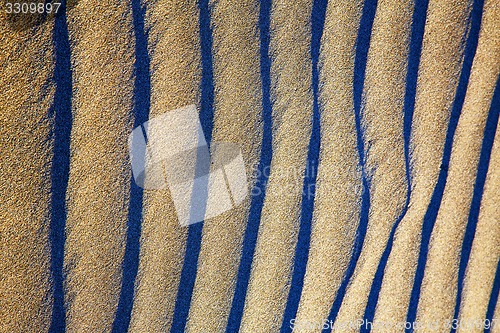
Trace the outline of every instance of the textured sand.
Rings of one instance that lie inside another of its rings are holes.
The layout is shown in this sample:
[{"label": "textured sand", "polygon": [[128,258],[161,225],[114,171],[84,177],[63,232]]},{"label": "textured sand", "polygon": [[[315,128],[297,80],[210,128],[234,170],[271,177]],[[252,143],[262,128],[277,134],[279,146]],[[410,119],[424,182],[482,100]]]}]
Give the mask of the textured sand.
[{"label": "textured sand", "polygon": [[[459,320],[465,324],[484,319],[486,314],[496,272],[498,259],[500,256],[500,225],[497,220],[500,215],[500,209],[498,205],[500,201],[500,194],[498,190],[500,187],[500,130],[496,129],[495,139],[491,154],[489,167],[484,189],[476,231],[471,251],[471,256],[468,263],[466,275],[464,283],[464,288],[459,316]],[[463,330],[458,328],[458,332],[483,332],[482,327],[470,326],[472,327],[464,326]]]},{"label": "textured sand", "polygon": [[[498,204],[500,200],[499,192],[500,184],[500,130],[497,128],[482,199],[478,221],[466,274],[459,319],[465,323],[483,319],[486,314],[488,304],[500,254],[500,226],[498,222],[500,214],[500,208]],[[483,31],[490,29],[490,37],[493,31],[498,31],[498,21],[500,6],[494,5],[492,1],[486,1],[483,19]],[[458,332],[483,332],[481,328],[475,326],[465,330],[459,329]],[[498,38],[495,34],[496,42],[498,48]],[[499,318],[498,313],[494,318]]]},{"label": "textured sand", "polygon": [[499,333],[500,331],[500,325],[498,322],[498,321],[500,317],[500,298],[498,298],[494,314],[493,318],[497,319],[496,320],[495,325],[494,324],[491,328],[491,333]]},{"label": "textured sand", "polygon": [[361,186],[361,175],[359,169],[359,158],[356,144],[356,131],[353,107],[353,80],[355,45],[361,12],[361,2],[330,1],[327,8],[320,59],[320,83],[324,87],[320,90],[321,116],[321,143],[309,255],[302,294],[295,322],[319,322],[328,317],[333,302],[348,265],[360,214]]},{"label": "textured sand", "polygon": [[[500,39],[497,32],[499,28],[498,15],[498,6],[487,2],[485,10],[476,54],[466,96],[453,144],[448,177],[441,205],[432,235],[422,288],[418,311],[417,320],[423,323],[436,321],[441,322],[453,317],[457,288],[458,269],[462,243],[469,213],[482,143],[482,138],[487,116],[490,109],[490,103],[500,71],[498,64],[500,60]],[[497,243],[489,251],[495,251],[498,247]]]},{"label": "textured sand", "polygon": [[51,322],[52,299],[50,279],[50,255],[49,232],[50,221],[51,179],[50,175],[53,141],[51,134],[54,119],[49,116],[49,110],[52,106],[55,88],[51,78],[54,69],[52,39],[52,24],[43,25],[39,28],[18,33],[11,30],[5,23],[3,13],[0,17],[0,85],[2,89],[2,95],[0,118],[0,147],[2,155],[0,161],[0,332],[13,333],[47,331]]},{"label": "textured sand", "polygon": [[279,330],[287,299],[293,264],[293,259],[300,219],[301,195],[309,140],[311,132],[312,101],[311,86],[311,62],[309,58],[311,1],[305,0],[296,2],[278,1],[272,4],[271,15],[271,38],[270,42],[271,66],[271,99],[274,103],[273,108],[273,156],[271,164],[271,171],[263,209],[258,237],[240,332],[274,332]]},{"label": "textured sand", "polygon": [[[319,323],[327,318],[351,259],[356,231],[360,223],[362,170],[371,182],[368,227],[363,248],[336,319],[338,323],[360,319],[364,313],[373,279],[392,227],[407,205],[408,180],[411,186],[408,209],[397,229],[385,271],[374,320],[386,323],[405,321],[421,245],[422,223],[438,179],[450,114],[461,70],[473,0],[430,0],[426,19],[410,141],[410,180],[406,179],[403,128],[403,106],[413,1],[379,0],[367,60],[361,114],[365,169],[361,168],[358,150],[353,88],[354,63],[363,1],[329,0],[319,60],[319,90],[321,141],[309,254],[296,321]],[[201,64],[199,2],[192,0],[143,0],[146,42],[135,36],[134,26],[143,14],[132,10],[130,2],[81,0],[67,13],[73,86],[70,175],[66,199],[67,212],[64,269],[67,332],[111,332],[123,281],[123,256],[126,244],[131,175],[127,140],[134,123],[134,114],[148,112],[134,109],[134,104],[147,106],[143,98],[151,95],[150,118],[189,104],[200,105]],[[51,167],[59,162],[54,159],[54,98],[58,87],[51,17],[38,28],[12,32],[0,14],[0,153],[0,333],[48,332],[52,321],[53,293],[50,234],[51,212]],[[312,0],[272,1],[270,42],[273,157],[240,332],[279,333],[289,294],[300,221],[303,180],[310,139],[313,106],[310,50]],[[471,206],[485,124],[500,69],[500,8],[498,0],[486,0],[478,46],[454,142],[445,192],[432,237],[418,311],[418,322],[450,319],[454,315],[462,241]],[[262,138],[262,105],[258,1],[211,0],[209,7],[213,41],[212,53],[214,93],[213,141],[233,141],[241,146],[250,182],[260,157]],[[170,332],[183,262],[190,250],[185,247],[188,228],[180,227],[169,190],[144,190],[139,269],[135,286],[129,332]],[[205,222],[186,330],[191,333],[225,332],[234,294],[251,197],[237,208]],[[500,253],[499,195],[500,177],[500,127],[496,132],[475,235],[465,276],[459,315],[464,322],[485,318]],[[136,41],[146,46],[150,61],[149,73],[138,72],[140,85],[135,87],[134,66],[146,56],[135,48]],[[493,317],[500,321],[500,298]],[[151,92],[143,80],[150,74]],[[480,332],[479,327],[458,332]],[[490,332],[500,332],[499,322]],[[317,329],[293,332],[321,332]]]},{"label": "textured sand", "polygon": [[[66,282],[67,322],[67,332],[110,332],[120,292],[129,195],[130,173],[128,166],[128,134],[132,127],[133,85],[133,45],[130,38],[132,24],[130,8],[116,0],[98,4],[82,1],[68,13],[68,28],[70,35],[73,78],[73,121],[70,144],[71,148],[70,172],[67,194],[67,220],[66,224],[65,269],[69,272]],[[87,6],[92,6],[93,10],[89,11]],[[110,48],[110,43],[116,46]]]},{"label": "textured sand", "polygon": [[[242,150],[249,182],[249,189],[253,182],[251,178],[255,175],[255,169],[259,160],[262,137],[261,110],[261,89],[259,59],[259,35],[258,26],[259,10],[258,3],[252,0],[235,2],[222,0],[211,2],[211,17],[213,28],[213,53],[215,97],[213,142],[230,142],[239,144]],[[234,292],[241,252],[241,247],[251,201],[250,195],[237,208],[204,222],[202,243],[198,263],[197,275],[192,298],[186,332],[225,332]]]},{"label": "textured sand", "polygon": [[411,161],[412,193],[408,210],[397,230],[392,250],[388,260],[380,293],[374,320],[386,323],[405,322],[413,283],[420,246],[422,222],[436,184],[439,173],[447,127],[461,66],[462,55],[461,42],[466,30],[465,22],[469,11],[467,4],[454,1],[430,0],[428,9],[419,70],[411,138]]},{"label": "textured sand", "polygon": [[370,208],[367,232],[362,251],[353,276],[337,316],[337,323],[346,323],[363,317],[371,284],[386,244],[391,228],[403,211],[407,194],[405,167],[403,128],[403,105],[405,89],[406,67],[412,10],[411,1],[403,1],[396,3],[389,1],[379,1],[375,16],[367,62],[365,84],[362,104],[362,126],[364,130],[365,152],[366,162],[365,171],[370,183]]},{"label": "textured sand", "polygon": [[[136,290],[130,327],[130,332],[168,332],[172,323],[175,303],[185,251],[185,244],[188,229],[179,225],[170,193],[165,190],[144,190],[144,199],[139,271],[136,283]],[[198,104],[201,73],[198,18],[199,16],[197,4],[193,1],[173,1],[147,2],[146,7],[146,24],[145,29],[149,29],[148,49],[151,62],[151,102],[150,119],[163,113],[191,104]]]}]

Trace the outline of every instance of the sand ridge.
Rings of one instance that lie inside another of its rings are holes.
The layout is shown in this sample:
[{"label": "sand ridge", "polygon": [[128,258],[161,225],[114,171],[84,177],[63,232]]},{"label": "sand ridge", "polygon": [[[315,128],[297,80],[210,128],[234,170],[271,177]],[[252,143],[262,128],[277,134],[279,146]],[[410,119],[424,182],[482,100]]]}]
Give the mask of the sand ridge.
[{"label": "sand ridge", "polygon": [[483,327],[474,325],[467,326],[468,323],[473,323],[481,320],[485,318],[496,273],[498,260],[500,256],[500,225],[497,220],[500,213],[497,203],[499,199],[498,189],[500,185],[500,179],[499,175],[500,165],[500,131],[497,127],[489,166],[476,229],[471,251],[471,256],[468,262],[461,303],[460,311],[458,319],[466,325],[462,328],[458,328],[458,332],[484,332]]},{"label": "sand ridge", "polygon": [[397,229],[392,250],[389,257],[382,284],[374,320],[387,323],[405,322],[414,280],[420,246],[423,220],[439,175],[446,133],[463,57],[462,41],[466,33],[467,27],[465,23],[470,10],[467,3],[458,3],[454,1],[431,1],[428,8],[419,67],[414,110],[411,133],[411,181],[412,191],[408,210]]},{"label": "sand ridge", "polygon": [[[417,316],[417,320],[423,323],[436,321],[441,322],[453,317],[457,288],[458,269],[462,243],[470,209],[481,149],[482,139],[491,101],[500,71],[498,64],[500,60],[500,40],[497,33],[499,27],[498,20],[490,19],[490,15],[495,16],[495,5],[488,6],[488,1],[483,14],[484,20],[481,27],[476,54],[474,60],[463,107],[453,144],[448,177],[441,205],[432,234]],[[492,252],[499,246],[493,246]]]},{"label": "sand ridge", "polygon": [[[82,1],[67,14],[68,28],[70,40],[73,81],[72,109],[73,117],[70,145],[72,151],[67,193],[66,241],[64,263],[67,273],[65,298],[67,305],[66,332],[110,332],[120,293],[129,196],[130,175],[127,139],[132,126],[133,86],[133,45],[129,37],[132,29],[131,7],[116,1],[93,5],[93,12],[88,12],[87,3]],[[114,48],[107,47],[111,43],[116,44]]]},{"label": "sand ridge", "polygon": [[328,316],[342,279],[349,263],[348,259],[352,252],[356,228],[359,222],[361,199],[361,176],[359,168],[359,158],[356,146],[356,130],[353,107],[352,82],[354,67],[354,50],[361,13],[361,2],[329,1],[326,13],[319,66],[322,88],[319,93],[321,112],[321,142],[309,255],[301,298],[295,321],[299,323],[308,321],[313,322],[320,322]]},{"label": "sand ridge", "polygon": [[365,171],[369,180],[370,206],[367,229],[362,251],[336,320],[340,323],[346,323],[363,317],[373,279],[392,227],[404,210],[408,193],[405,166],[403,122],[403,107],[409,38],[413,4],[409,1],[401,1],[396,4],[389,1],[379,1],[376,10],[368,54],[361,109],[362,125],[364,129],[365,153],[366,162]]},{"label": "sand ridge", "polygon": [[[485,317],[497,268],[498,258],[500,258],[500,225],[497,220],[500,215],[499,205],[495,203],[500,201],[498,189],[500,186],[499,167],[500,159],[500,131],[497,127],[490,158],[490,162],[485,182],[476,229],[466,273],[459,316],[459,320],[465,323],[477,321]],[[498,17],[500,6],[495,6],[493,1],[486,1],[484,10],[482,28],[485,34],[487,30],[494,31],[500,28],[494,28],[495,21],[498,26],[498,21],[493,18]],[[458,332],[478,332],[483,331],[479,325],[458,330]],[[486,57],[484,51],[479,50],[479,57]],[[498,304],[496,311],[500,311]],[[494,318],[499,318],[498,313]],[[495,107],[492,103],[491,108]]]},{"label": "sand ridge", "polygon": [[271,99],[273,103],[273,155],[271,163],[271,171],[261,218],[259,232],[246,299],[240,332],[273,332],[279,330],[288,295],[294,253],[300,219],[300,211],[302,194],[303,176],[305,170],[308,144],[311,133],[311,121],[313,104],[311,86],[311,62],[309,54],[310,36],[310,27],[309,22],[312,6],[309,0],[293,2],[279,1],[272,3],[270,28],[271,80]]},{"label": "sand ridge", "polygon": [[53,152],[53,135],[54,117],[49,113],[54,102],[55,84],[51,79],[54,72],[52,34],[53,24],[49,23],[21,32],[13,31],[3,19],[3,14],[0,21],[0,85],[2,89],[2,103],[0,115],[0,146],[2,154],[0,161],[0,272],[0,332],[9,332],[18,333],[49,329],[51,318],[53,301],[50,270],[51,266],[51,252],[49,235],[51,195],[51,163]]},{"label": "sand ridge", "polygon": [[[172,323],[181,271],[186,251],[185,245],[188,229],[179,225],[169,190],[144,190],[139,272],[136,281],[135,295],[129,332],[160,332],[169,331]],[[199,90],[201,75],[201,61],[198,24],[199,10],[195,1],[164,0],[166,1],[142,2],[141,6],[146,8],[144,29],[148,31],[148,51],[150,60],[151,92],[150,119],[169,111],[192,104],[199,104],[200,95]]]},{"label": "sand ridge", "polygon": [[[254,183],[255,172],[259,159],[262,139],[261,96],[261,86],[259,64],[259,33],[258,29],[259,7],[255,1],[240,1],[236,3],[229,1],[210,1],[213,40],[214,94],[214,123],[212,139],[213,143],[222,142],[236,143],[241,147],[246,169],[249,192]],[[252,197],[249,195],[237,208],[204,222],[202,241],[195,284],[185,332],[224,332],[231,307],[240,260],[242,243]]]}]

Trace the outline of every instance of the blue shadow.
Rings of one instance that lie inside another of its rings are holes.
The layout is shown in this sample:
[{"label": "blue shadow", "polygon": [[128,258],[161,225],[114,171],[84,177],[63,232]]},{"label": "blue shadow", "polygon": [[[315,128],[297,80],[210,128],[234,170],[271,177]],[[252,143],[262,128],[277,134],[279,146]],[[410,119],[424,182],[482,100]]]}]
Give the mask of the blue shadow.
[{"label": "blue shadow", "polygon": [[[484,0],[475,0],[473,6],[469,19],[470,23],[470,27],[469,36],[466,42],[464,58],[458,85],[451,113],[444,146],[440,174],[429,205],[424,218],[422,229],[422,237],[416,273],[412,290],[410,300],[406,321],[412,323],[415,321],[424,273],[428,252],[430,239],[445,188],[453,141],[464,100],[469,80],[473,60],[476,52]],[[412,332],[412,328],[404,330],[407,333]]]},{"label": "blue shadow", "polygon": [[[141,228],[143,204],[143,189],[138,186],[131,176],[130,185],[130,198],[128,211],[127,234],[127,238],[125,252],[122,266],[123,268],[123,273],[120,297],[113,325],[112,332],[115,333],[127,332],[129,327],[134,297],[134,288],[139,266],[140,244]],[[147,47],[148,41],[148,37],[144,27],[145,7],[141,7],[140,0],[132,0],[132,11],[135,39],[135,56],[134,71],[135,75],[134,92],[135,103],[134,108],[134,128],[139,126],[143,123],[148,120],[150,107],[150,93],[151,89],[150,76],[150,60]]]},{"label": "blue shadow", "polygon": [[[500,77],[497,82],[490,109],[484,130],[483,141],[479,160],[477,173],[468,221],[462,245],[462,250],[459,267],[456,303],[454,315],[454,319],[458,318],[461,302],[464,281],[467,265],[469,260],[477,225],[486,178],[488,171],[493,144],[498,122],[500,109]],[[456,328],[449,331],[452,333],[456,332]]]},{"label": "blue shadow", "polygon": [[[500,291],[500,261],[498,261],[493,287],[490,295],[490,299],[488,304],[486,316],[486,320],[489,320],[490,325],[491,323],[495,313],[496,307],[497,304]],[[489,333],[491,330],[491,325],[488,326],[490,327],[485,327],[484,332],[485,333]],[[497,322],[496,325],[500,325]]]},{"label": "blue shadow", "polygon": [[72,126],[72,83],[71,56],[65,4],[61,7],[62,13],[55,18],[53,37],[55,56],[54,80],[56,85],[54,101],[49,114],[55,121],[53,130],[54,146],[51,176],[52,189],[50,233],[51,249],[51,268],[53,283],[53,290],[54,300],[51,324],[49,332],[53,333],[66,332],[66,310],[64,296],[64,282],[65,278],[64,267],[64,252],[66,237],[65,232],[67,215],[66,200],[66,193],[69,179],[70,161],[70,141]]},{"label": "blue shadow", "polygon": [[[335,322],[339,310],[344,298],[349,283],[354,273],[359,258],[361,253],[367,230],[370,206],[370,194],[371,180],[366,173],[365,162],[365,154],[364,131],[362,123],[362,99],[364,82],[366,71],[366,65],[372,30],[377,4],[377,0],[365,0],[356,43],[356,50],[354,66],[353,91],[354,108],[357,137],[357,147],[362,174],[362,185],[363,187],[360,218],[350,262],[340,286],[328,317],[328,322]],[[329,330],[325,328],[323,331],[325,333]]]},{"label": "blue shadow", "polygon": [[[200,120],[207,144],[210,145],[213,127],[213,112],[214,92],[212,50],[213,44],[211,31],[209,0],[199,0],[198,5],[200,13],[199,22],[202,70],[201,89],[201,108],[199,116]],[[186,249],[176,301],[174,310],[173,321],[171,329],[171,333],[184,332],[186,324],[190,306],[192,294],[197,274],[198,260],[201,247],[203,222],[189,225]]]},{"label": "blue shadow", "polygon": [[[406,79],[406,87],[404,105],[404,121],[403,126],[405,162],[407,185],[407,197],[403,211],[392,228],[387,244],[380,261],[373,281],[364,315],[365,322],[373,322],[376,308],[388,259],[392,249],[395,233],[401,221],[404,217],[408,209],[411,195],[411,160],[410,151],[411,129],[414,110],[419,65],[428,4],[428,0],[417,0],[414,5],[414,10],[412,18],[412,23],[410,45],[410,49],[408,57],[408,67]],[[361,329],[360,333],[369,332],[368,328],[365,324]]]},{"label": "blue shadow", "polygon": [[320,107],[318,99],[319,79],[319,71],[318,66],[321,41],[324,25],[328,0],[315,0],[313,4],[311,20],[311,44],[312,74],[313,103],[312,130],[311,134],[302,194],[301,221],[295,253],[295,259],[291,285],[283,320],[281,328],[281,332],[291,332],[290,321],[295,318],[297,311],[303,287],[309,251],[312,218],[314,208],[315,190],[320,147]]},{"label": "blue shadow", "polygon": [[266,191],[266,186],[268,179],[267,171],[271,163],[272,155],[272,104],[270,94],[270,89],[271,85],[270,74],[271,60],[269,54],[271,0],[260,0],[259,22],[260,34],[260,72],[262,84],[262,112],[263,128],[262,147],[258,169],[260,173],[252,192],[252,198],[247,226],[245,231],[240,262],[234,295],[226,329],[226,333],[231,333],[238,332],[241,323],[246,295],[250,277],[252,262],[255,250],[263,205]]}]

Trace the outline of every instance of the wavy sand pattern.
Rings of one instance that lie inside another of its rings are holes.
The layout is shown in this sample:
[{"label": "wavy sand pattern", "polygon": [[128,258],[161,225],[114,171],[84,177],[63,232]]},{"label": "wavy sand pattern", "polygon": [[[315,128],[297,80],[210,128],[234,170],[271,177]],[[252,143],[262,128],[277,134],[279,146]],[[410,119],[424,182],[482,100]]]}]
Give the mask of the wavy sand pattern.
[{"label": "wavy sand pattern", "polygon": [[[407,196],[407,181],[405,173],[405,161],[403,123],[404,81],[406,72],[406,63],[411,15],[411,2],[403,1],[395,4],[390,1],[379,1],[375,15],[368,54],[362,101],[358,111],[361,125],[358,130],[362,133],[364,144],[363,176],[367,181],[370,201],[368,221],[360,220],[361,224],[367,224],[366,235],[358,262],[337,317],[339,323],[354,321],[363,316],[373,278],[392,227],[404,210]],[[358,43],[357,48],[364,47]],[[355,61],[360,61],[358,55]],[[362,24],[368,24],[362,20]]]},{"label": "wavy sand pattern", "polygon": [[[68,29],[70,37],[73,80],[71,147],[70,173],[68,183],[65,258],[65,268],[68,272],[66,283],[67,320],[66,331],[74,332],[110,331],[113,321],[120,293],[123,253],[128,211],[129,176],[127,140],[129,131],[132,127],[133,86],[132,81],[133,59],[132,54],[133,44],[129,36],[132,29],[132,22],[130,6],[111,1],[94,6],[95,14],[87,12],[84,1],[68,13]],[[113,40],[118,47],[110,48],[106,46]],[[100,26],[100,33],[96,35],[94,28]]]},{"label": "wavy sand pattern", "polygon": [[311,85],[311,64],[308,47],[310,37],[310,27],[308,23],[312,7],[310,1],[301,1],[293,3],[281,1],[272,4],[270,26],[270,52],[273,56],[271,60],[271,98],[273,102],[273,156],[258,237],[240,332],[260,332],[277,331],[281,325],[281,318],[285,308],[293,260],[294,249],[297,239],[302,191],[302,181],[306,166],[307,146],[311,132],[312,102]]},{"label": "wavy sand pattern", "polygon": [[[98,1],[81,0],[60,13],[23,26],[23,12],[6,19],[4,3],[0,15],[0,79],[2,91],[0,123],[0,332],[165,332],[178,333],[371,332],[500,332],[500,195],[500,78],[500,3],[496,0],[299,0]],[[207,142],[234,142],[241,148],[250,194],[237,207],[197,224],[181,227],[170,190],[142,189],[133,181],[128,143],[130,131],[149,119],[190,104],[196,105]],[[456,319],[460,327],[445,326]]]},{"label": "wavy sand pattern", "polygon": [[[260,79],[259,70],[259,36],[257,26],[259,9],[258,4],[253,1],[242,1],[233,4],[229,1],[215,1],[210,3],[212,6],[211,15],[213,26],[214,100],[214,124],[212,137],[214,142],[234,142],[240,145],[246,165],[246,174],[250,177],[256,176],[255,171],[259,159],[262,131]],[[245,226],[248,218],[251,201],[247,198],[243,204],[237,208],[207,221],[204,225],[196,281],[193,292],[186,332],[223,332],[228,320],[235,287]],[[249,178],[250,184],[254,181]]]},{"label": "wavy sand pattern", "polygon": [[51,79],[54,73],[52,35],[52,25],[48,25],[34,31],[17,34],[11,30],[2,17],[0,25],[0,59],[1,73],[0,78],[3,100],[1,109],[0,126],[2,156],[0,160],[1,176],[0,187],[0,203],[2,208],[0,217],[0,332],[21,332],[46,331],[50,328],[53,299],[51,293],[51,256],[49,240],[51,194],[51,180],[50,175],[53,144],[52,132],[54,119],[50,111],[54,100],[55,86]]},{"label": "wavy sand pattern", "polygon": [[[142,228],[140,243],[140,259],[130,326],[130,332],[160,332],[169,331],[172,324],[174,309],[183,261],[187,231],[178,224],[173,203],[169,191],[145,190],[143,200]],[[200,94],[197,89],[201,78],[201,73],[198,19],[199,13],[196,3],[174,0],[141,3],[141,7],[145,8],[144,28],[140,32],[147,40],[148,55],[142,55],[150,58],[150,104],[149,117],[153,117],[186,105],[198,104]],[[148,98],[149,91],[142,91],[144,98]]]},{"label": "wavy sand pattern", "polygon": [[456,296],[457,274],[461,248],[474,189],[474,181],[477,177],[478,163],[481,151],[482,137],[490,108],[490,104],[500,70],[498,63],[500,59],[500,41],[494,31],[498,31],[498,22],[489,18],[495,16],[495,5],[488,1],[485,5],[482,25],[479,37],[478,46],[461,115],[454,140],[450,163],[449,174],[440,208],[431,238],[428,261],[426,266],[418,312],[418,317],[422,322],[443,321],[452,317]]},{"label": "wavy sand pattern", "polygon": [[361,3],[351,3],[339,1],[330,1],[326,10],[325,25],[322,41],[320,72],[320,80],[324,85],[320,92],[320,98],[322,110],[321,119],[321,143],[313,220],[312,224],[310,248],[303,290],[296,318],[299,322],[304,321],[319,322],[328,316],[349,263],[349,259],[354,243],[356,229],[359,224],[361,204],[361,174],[359,168],[359,157],[357,149],[352,89],[354,65],[354,48],[361,11]]},{"label": "wavy sand pattern", "polygon": [[[456,90],[461,64],[461,41],[466,30],[465,23],[467,3],[454,6],[453,15],[444,12],[439,8],[451,8],[451,2],[430,1],[422,39],[422,47],[419,63],[409,63],[409,70],[416,65],[418,70],[411,133],[411,191],[408,209],[396,231],[393,248],[389,257],[382,284],[375,316],[376,321],[397,323],[405,320],[409,305],[418,260],[422,234],[422,226],[437,183],[445,144],[446,132]],[[414,40],[418,38],[418,31],[411,36]]]}]

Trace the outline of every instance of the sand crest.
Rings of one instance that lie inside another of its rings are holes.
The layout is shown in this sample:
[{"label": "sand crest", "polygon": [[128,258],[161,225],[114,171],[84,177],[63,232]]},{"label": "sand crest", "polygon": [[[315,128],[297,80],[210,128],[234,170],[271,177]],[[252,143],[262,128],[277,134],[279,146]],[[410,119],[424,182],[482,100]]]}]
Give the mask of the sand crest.
[{"label": "sand crest", "polygon": [[[237,143],[242,150],[248,181],[248,192],[254,183],[255,171],[259,160],[262,137],[261,100],[261,87],[259,61],[259,33],[258,29],[259,7],[255,1],[215,1],[210,3],[213,34],[214,98],[214,118],[212,142],[228,142]],[[204,222],[202,241],[195,284],[186,328],[186,332],[225,332],[233,297],[240,259],[242,242],[252,198],[249,194],[244,201],[236,208]]]},{"label": "sand crest", "polygon": [[272,3],[270,28],[271,80],[271,99],[273,103],[273,154],[269,179],[260,225],[258,237],[247,294],[240,332],[273,332],[279,330],[287,299],[293,264],[294,251],[299,227],[303,180],[309,140],[311,133],[311,122],[313,102],[311,89],[310,30],[311,1],[305,0],[295,2],[279,1]]}]

